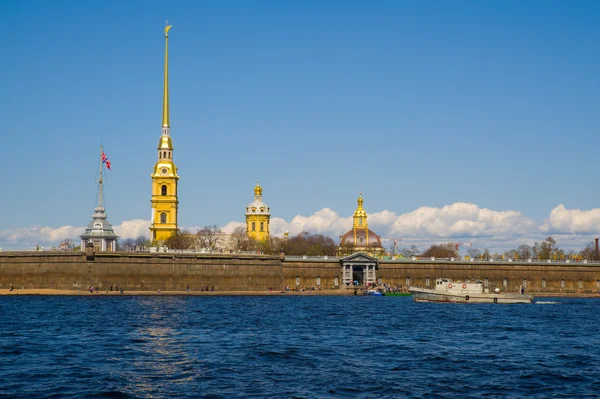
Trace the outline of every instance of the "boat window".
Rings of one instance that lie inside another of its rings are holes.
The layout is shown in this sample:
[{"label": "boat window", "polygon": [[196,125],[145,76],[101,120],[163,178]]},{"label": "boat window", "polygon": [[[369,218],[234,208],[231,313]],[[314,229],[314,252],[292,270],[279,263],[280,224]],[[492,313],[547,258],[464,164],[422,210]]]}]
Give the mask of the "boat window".
[{"label": "boat window", "polygon": [[509,279],[505,278],[503,280],[503,287],[506,288],[508,287],[508,280]]},{"label": "boat window", "polygon": [[542,281],[542,288],[546,288],[546,281],[544,278]]},{"label": "boat window", "polygon": [[430,281],[429,277],[427,277],[425,283],[425,284],[428,288],[430,285]]},{"label": "boat window", "polygon": [[565,284],[565,281],[563,280],[561,280],[560,283],[561,288],[564,288]]}]

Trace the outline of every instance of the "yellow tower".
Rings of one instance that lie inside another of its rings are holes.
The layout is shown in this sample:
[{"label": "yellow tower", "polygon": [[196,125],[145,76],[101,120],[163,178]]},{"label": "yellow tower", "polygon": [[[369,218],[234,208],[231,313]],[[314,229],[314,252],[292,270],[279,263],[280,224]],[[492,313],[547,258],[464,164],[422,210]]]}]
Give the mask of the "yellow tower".
[{"label": "yellow tower", "polygon": [[258,181],[254,191],[254,201],[246,207],[246,211],[247,233],[249,237],[259,240],[268,240],[270,233],[269,227],[270,221],[270,209],[262,200],[262,189]]},{"label": "yellow tower", "polygon": [[169,108],[168,77],[168,32],[171,27],[167,24],[164,31],[166,43],[165,52],[164,77],[163,108],[162,134],[159,141],[158,148],[158,160],[151,175],[152,181],[152,195],[151,202],[152,210],[150,232],[150,237],[151,241],[163,241],[176,233],[178,217],[177,213],[178,209],[178,196],[177,186],[179,177],[177,174],[177,168],[173,161],[173,147],[170,135]]},{"label": "yellow tower", "polygon": [[355,242],[357,237],[357,229],[360,233],[361,230],[366,232],[366,245],[370,244],[369,243],[369,239],[367,217],[367,213],[363,207],[363,203],[362,192],[361,192],[357,201],[358,202],[358,206],[353,215],[353,229]]}]

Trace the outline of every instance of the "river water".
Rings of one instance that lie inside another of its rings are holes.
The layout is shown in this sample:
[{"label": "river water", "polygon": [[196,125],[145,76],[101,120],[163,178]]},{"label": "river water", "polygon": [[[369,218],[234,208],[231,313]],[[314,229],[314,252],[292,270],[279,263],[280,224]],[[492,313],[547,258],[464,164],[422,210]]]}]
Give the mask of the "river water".
[{"label": "river water", "polygon": [[470,305],[415,303],[408,297],[251,296],[247,297],[128,296],[122,297],[2,296],[0,300],[0,398],[260,398],[269,397],[296,398],[457,397],[598,397],[600,393],[600,334],[598,330],[600,299],[544,299],[534,305]]}]

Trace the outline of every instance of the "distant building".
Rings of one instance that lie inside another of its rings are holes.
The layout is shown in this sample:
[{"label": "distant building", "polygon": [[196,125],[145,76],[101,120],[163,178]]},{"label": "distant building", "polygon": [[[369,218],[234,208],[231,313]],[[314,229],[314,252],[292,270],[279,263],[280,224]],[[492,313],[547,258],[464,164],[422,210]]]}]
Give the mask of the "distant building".
[{"label": "distant building", "polygon": [[338,255],[342,256],[346,256],[356,252],[364,252],[372,256],[381,254],[385,251],[382,246],[380,237],[368,228],[367,213],[363,206],[362,192],[357,200],[358,206],[353,215],[353,228],[340,237],[340,242],[338,250]]},{"label": "distant building", "polygon": [[246,215],[247,233],[250,238],[252,238],[263,241],[268,239],[270,235],[269,224],[270,226],[270,209],[267,204],[264,203],[262,197],[262,188],[258,182],[254,189],[254,201],[246,207]]},{"label": "distant building", "polygon": [[81,250],[85,249],[87,242],[92,242],[94,246],[95,251],[117,251],[117,243],[118,237],[114,232],[111,224],[107,220],[105,209],[101,206],[96,207],[91,221],[88,225],[84,233],[80,236],[81,240]]},{"label": "distant building", "polygon": [[168,31],[171,26],[166,26],[165,31],[166,48],[165,53],[164,76],[162,133],[158,146],[158,160],[151,175],[152,181],[152,192],[151,205],[152,209],[150,231],[150,240],[153,242],[165,240],[177,232],[178,226],[178,179],[177,168],[173,161],[173,154],[174,150],[170,133],[169,106],[168,77]]}]

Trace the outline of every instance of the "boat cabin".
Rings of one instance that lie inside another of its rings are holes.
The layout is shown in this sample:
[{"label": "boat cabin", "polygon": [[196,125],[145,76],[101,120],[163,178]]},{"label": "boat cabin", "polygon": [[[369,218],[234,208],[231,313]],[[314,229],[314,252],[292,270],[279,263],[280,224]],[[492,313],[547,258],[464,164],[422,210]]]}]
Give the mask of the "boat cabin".
[{"label": "boat cabin", "polygon": [[474,283],[457,281],[455,282],[449,278],[437,278],[436,283],[435,290],[459,294],[480,294],[484,292],[483,288],[483,284],[479,282]]}]

